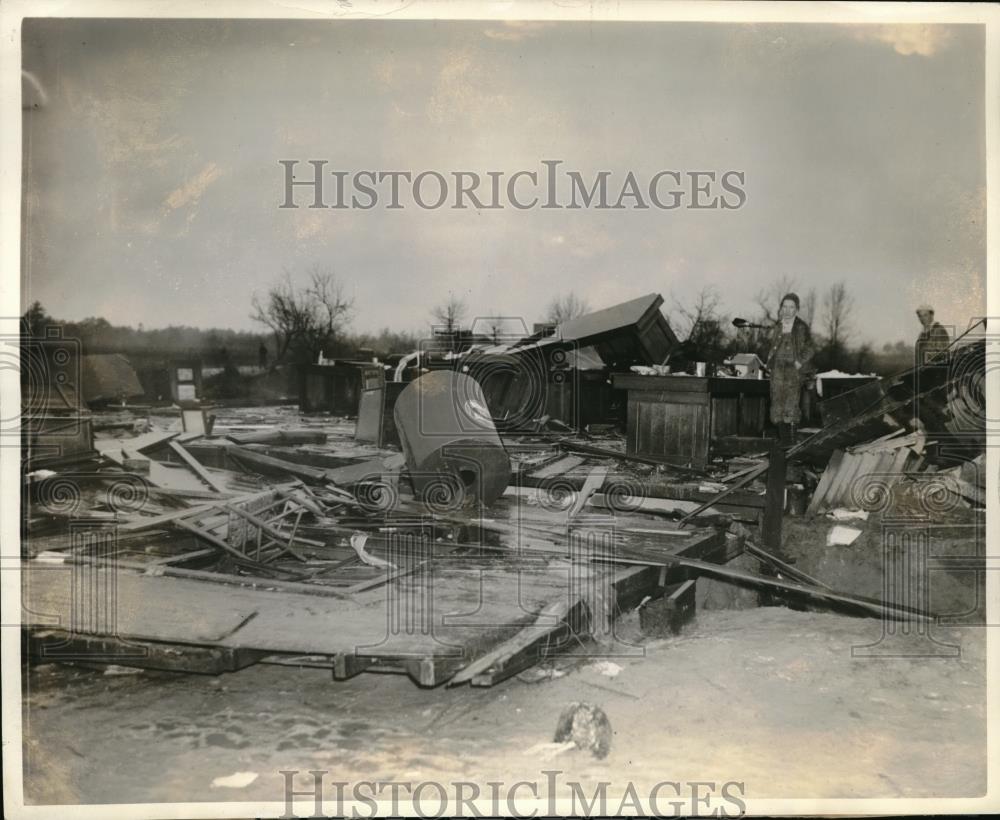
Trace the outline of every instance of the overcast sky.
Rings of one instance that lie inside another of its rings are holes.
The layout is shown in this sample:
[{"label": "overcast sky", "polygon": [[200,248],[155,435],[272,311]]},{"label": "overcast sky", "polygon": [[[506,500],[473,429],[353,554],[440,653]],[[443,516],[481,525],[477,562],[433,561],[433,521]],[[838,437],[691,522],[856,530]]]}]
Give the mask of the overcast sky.
[{"label": "overcast sky", "polygon": [[[42,88],[42,105],[24,113],[27,177],[24,303],[37,299],[57,318],[104,317],[117,324],[252,328],[250,297],[287,269],[300,278],[314,263],[336,272],[356,302],[355,330],[426,329],[431,307],[453,292],[476,314],[503,314],[538,321],[552,295],[573,290],[596,308],[652,291],[689,301],[705,284],[718,287],[729,314],[752,315],[756,293],[781,276],[794,277],[802,293],[844,279],[855,298],[854,339],[883,342],[916,337],[915,305],[929,300],[943,322],[962,326],[985,310],[984,32],[981,26],[915,27],[910,26],[422,22],[261,22],[46,20],[24,22],[24,64]],[[747,203],[738,210],[385,210],[282,210],[283,174],[278,159],[325,159],[341,170],[541,170],[542,159],[562,159],[566,168],[648,176],[662,170],[744,170]]]}]

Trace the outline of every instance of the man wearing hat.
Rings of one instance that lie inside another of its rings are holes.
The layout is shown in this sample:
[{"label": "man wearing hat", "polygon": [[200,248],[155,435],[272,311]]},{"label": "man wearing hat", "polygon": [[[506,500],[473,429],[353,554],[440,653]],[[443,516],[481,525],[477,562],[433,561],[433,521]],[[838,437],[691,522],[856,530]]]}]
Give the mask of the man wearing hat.
[{"label": "man wearing hat", "polygon": [[[949,333],[942,325],[934,320],[934,308],[927,304],[922,304],[915,310],[923,329],[918,338],[915,346],[916,358],[916,365],[920,366],[927,363],[940,353],[948,348],[951,342]],[[941,364],[942,356],[936,360]]]}]

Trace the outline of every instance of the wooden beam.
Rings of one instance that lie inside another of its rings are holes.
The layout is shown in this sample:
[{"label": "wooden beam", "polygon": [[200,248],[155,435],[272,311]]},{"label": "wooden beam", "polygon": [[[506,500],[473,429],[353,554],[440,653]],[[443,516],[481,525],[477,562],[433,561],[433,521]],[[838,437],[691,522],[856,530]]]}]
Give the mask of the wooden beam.
[{"label": "wooden beam", "polygon": [[766,496],[766,501],[761,528],[761,539],[765,547],[773,552],[781,552],[781,544],[782,522],[784,511],[786,470],[784,450],[778,442],[774,442],[770,451]]},{"label": "wooden beam", "polygon": [[585,444],[566,439],[560,439],[555,443],[565,451],[589,455],[657,466],[665,466],[683,472],[699,475],[707,475],[706,470],[696,468],[667,461],[649,458]]},{"label": "wooden beam", "polygon": [[175,521],[176,525],[188,531],[202,539],[216,546],[237,558],[241,561],[252,565],[263,566],[248,555],[240,551],[221,538],[205,530],[194,525],[183,519],[179,519]]},{"label": "wooden beam", "polygon": [[263,472],[282,472],[306,480],[319,483],[327,480],[327,471],[269,456],[244,447],[233,446],[228,449],[229,455],[239,461],[257,468],[263,468]]},{"label": "wooden beam", "polygon": [[831,587],[796,568],[787,564],[751,542],[747,539],[744,543],[744,549],[756,558],[769,564],[783,574],[805,584],[832,591]]},{"label": "wooden beam", "polygon": [[339,681],[346,680],[355,676],[366,670],[374,664],[374,659],[360,657],[354,654],[339,654],[334,657],[333,668],[333,678]]},{"label": "wooden beam", "polygon": [[581,511],[591,497],[603,484],[607,476],[609,470],[607,466],[599,466],[592,469],[577,496],[567,516],[570,520]]},{"label": "wooden beam", "polygon": [[109,636],[84,635],[46,630],[31,630],[28,635],[28,653],[46,661],[70,660],[80,663],[100,665],[114,664],[123,666],[167,671],[212,674],[237,671],[261,660],[266,652],[232,647],[177,644],[148,641],[124,640]]},{"label": "wooden beam", "polygon": [[757,575],[717,564],[663,553],[654,556],[655,551],[629,547],[621,550],[624,557],[594,558],[599,561],[635,565],[664,566],[679,566],[717,577],[804,595],[810,598],[862,610],[871,615],[902,620],[915,618],[924,621],[933,621],[936,617],[931,613],[911,607],[830,590]]},{"label": "wooden beam", "polygon": [[206,570],[199,570],[133,561],[125,559],[94,560],[75,555],[67,559],[67,563],[86,564],[142,574],[150,574],[195,580],[254,589],[305,594],[346,600],[351,597],[327,585],[319,584],[309,584],[279,579],[237,575]]},{"label": "wooden beam", "polygon": [[558,640],[565,639],[570,631],[568,621],[571,611],[582,607],[581,599],[577,599],[572,605],[566,600],[555,601],[543,608],[533,623],[524,627],[512,637],[478,658],[455,674],[447,685],[454,686],[469,682],[474,686],[492,685],[529,667],[541,659],[546,649]]},{"label": "wooden beam", "polygon": [[168,442],[170,449],[177,454],[187,466],[199,476],[202,480],[219,493],[228,493],[228,487],[222,484],[216,479],[179,443],[175,439]]},{"label": "wooden beam", "polygon": [[179,519],[189,518],[218,509],[218,503],[209,503],[172,511],[157,516],[140,518],[122,524],[117,528],[121,532],[135,532],[143,530],[159,528],[172,523]]},{"label": "wooden beam", "polygon": [[750,483],[769,469],[769,461],[764,461],[731,485],[710,499],[705,501],[679,520],[679,526],[684,526],[693,518],[733,493]]}]

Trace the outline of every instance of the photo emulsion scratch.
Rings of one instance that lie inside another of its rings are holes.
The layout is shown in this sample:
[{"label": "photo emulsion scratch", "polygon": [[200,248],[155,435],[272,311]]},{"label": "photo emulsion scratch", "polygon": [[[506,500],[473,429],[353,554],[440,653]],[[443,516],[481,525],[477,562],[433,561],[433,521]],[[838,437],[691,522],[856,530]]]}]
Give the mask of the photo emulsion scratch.
[{"label": "photo emulsion scratch", "polygon": [[473,4],[342,2],[311,5],[15,0],[2,8],[2,307],[3,745],[5,817],[362,817],[872,815],[987,812],[997,808],[988,690],[996,613],[997,427],[996,211],[998,14],[990,4]]}]

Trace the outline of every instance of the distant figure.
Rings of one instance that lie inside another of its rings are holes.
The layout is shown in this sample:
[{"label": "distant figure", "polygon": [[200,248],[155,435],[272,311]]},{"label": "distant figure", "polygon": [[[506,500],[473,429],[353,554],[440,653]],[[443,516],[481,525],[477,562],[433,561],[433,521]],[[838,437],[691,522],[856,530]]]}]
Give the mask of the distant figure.
[{"label": "distant figure", "polygon": [[260,344],[258,352],[258,362],[260,370],[266,369],[268,357],[268,350],[263,341]]},{"label": "distant figure", "polygon": [[934,308],[926,303],[916,309],[917,316],[922,326],[922,330],[915,345],[916,365],[920,366],[928,363],[938,354],[948,349],[951,343],[950,334],[942,325],[934,320]]},{"label": "distant figure", "polygon": [[814,348],[809,327],[797,314],[800,306],[799,297],[794,293],[788,293],[781,300],[778,319],[773,330],[766,363],[770,372],[771,420],[778,427],[779,440],[782,445],[789,446],[794,443],[796,428],[801,418],[800,400],[803,385],[812,376]]}]

